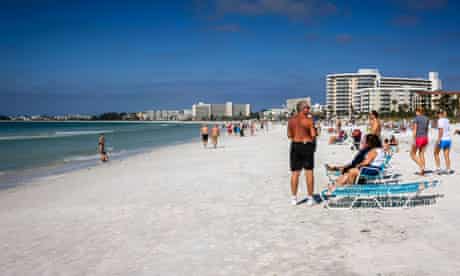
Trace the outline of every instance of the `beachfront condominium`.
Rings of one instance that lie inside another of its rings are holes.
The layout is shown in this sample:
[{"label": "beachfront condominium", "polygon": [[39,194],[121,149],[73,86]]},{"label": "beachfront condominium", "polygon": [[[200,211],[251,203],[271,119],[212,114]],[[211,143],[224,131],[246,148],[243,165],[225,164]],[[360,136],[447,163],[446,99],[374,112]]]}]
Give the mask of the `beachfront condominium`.
[{"label": "beachfront condominium", "polygon": [[382,76],[377,69],[360,69],[355,73],[328,74],[326,79],[327,101],[327,108],[330,116],[348,116],[354,113],[365,113],[375,109],[380,112],[401,111],[413,111],[416,105],[417,91],[435,91],[441,89],[441,82],[437,72],[429,72],[429,78],[421,78],[391,77]]},{"label": "beachfront condominium", "polygon": [[248,104],[234,104],[231,102],[227,102],[223,104],[209,104],[201,102],[192,106],[192,116],[194,120],[203,120],[216,119],[220,120],[224,119],[239,118],[249,117],[251,112],[250,105]]}]

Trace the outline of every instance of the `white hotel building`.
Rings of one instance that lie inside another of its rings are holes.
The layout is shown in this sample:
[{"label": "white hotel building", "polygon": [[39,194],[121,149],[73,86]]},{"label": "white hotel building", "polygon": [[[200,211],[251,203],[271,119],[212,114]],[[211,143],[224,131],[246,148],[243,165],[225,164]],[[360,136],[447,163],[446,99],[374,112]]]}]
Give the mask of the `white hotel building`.
[{"label": "white hotel building", "polygon": [[235,104],[231,102],[227,102],[222,104],[209,104],[200,102],[192,106],[192,118],[195,120],[224,119],[247,117],[250,116],[251,112],[250,104]]},{"label": "white hotel building", "polygon": [[326,82],[328,114],[334,116],[349,116],[352,112],[359,113],[366,113],[372,110],[376,110],[382,112],[398,111],[402,106],[408,109],[405,111],[414,111],[417,100],[417,91],[433,91],[440,90],[442,86],[437,72],[429,72],[429,79],[417,78],[391,77],[385,77],[381,75],[377,69],[359,69],[357,73],[353,73],[331,74],[327,75],[327,84]]}]

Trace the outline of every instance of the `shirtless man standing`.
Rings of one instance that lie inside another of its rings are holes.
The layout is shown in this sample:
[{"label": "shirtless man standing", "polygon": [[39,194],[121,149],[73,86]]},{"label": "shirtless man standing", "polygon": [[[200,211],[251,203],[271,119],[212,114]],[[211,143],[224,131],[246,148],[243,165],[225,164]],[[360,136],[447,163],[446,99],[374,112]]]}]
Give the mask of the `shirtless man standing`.
[{"label": "shirtless man standing", "polygon": [[220,135],[220,130],[217,124],[212,128],[211,133],[211,140],[213,145],[215,149],[217,148],[218,138]]},{"label": "shirtless man standing", "polygon": [[369,121],[370,133],[368,134],[373,134],[379,137],[381,136],[381,123],[379,119],[379,116],[377,111],[373,110],[369,115]]},{"label": "shirtless man standing", "polygon": [[[379,119],[379,115],[377,111],[374,110],[369,113],[369,117],[368,134],[372,134],[375,135],[380,138],[381,136],[381,129],[382,129],[380,120]],[[361,142],[360,149],[364,149],[366,146],[365,135],[362,140],[361,138]]]},{"label": "shirtless man standing", "polygon": [[288,121],[288,138],[291,139],[290,160],[290,168],[292,173],[291,178],[291,192],[292,196],[291,200],[291,204],[296,205],[297,203],[297,194],[299,178],[302,170],[305,170],[307,189],[307,205],[309,206],[313,205],[313,201],[314,179],[313,175],[314,163],[314,153],[315,149],[314,142],[316,135],[312,116],[310,113],[310,108],[306,101],[299,101],[296,107],[297,113]]},{"label": "shirtless man standing", "polygon": [[207,148],[208,140],[209,136],[208,131],[208,126],[205,124],[203,124],[200,130],[202,140],[203,144],[204,147]]}]

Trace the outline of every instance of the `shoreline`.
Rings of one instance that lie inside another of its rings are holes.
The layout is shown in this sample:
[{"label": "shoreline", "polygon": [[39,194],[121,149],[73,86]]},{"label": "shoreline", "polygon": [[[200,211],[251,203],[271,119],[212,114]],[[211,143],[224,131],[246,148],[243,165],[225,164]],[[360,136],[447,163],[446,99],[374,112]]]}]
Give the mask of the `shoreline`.
[{"label": "shoreline", "polygon": [[[0,171],[0,193],[4,190],[6,190],[20,186],[27,185],[32,183],[49,177],[64,176],[69,173],[77,171],[81,171],[104,165],[109,163],[102,163],[99,159],[99,154],[96,153],[97,157],[91,159],[89,155],[87,160],[81,160],[57,161],[53,163],[35,167],[21,169]],[[126,160],[134,156],[146,154],[160,148],[192,143],[196,142],[200,138],[191,138],[184,141],[177,141],[170,144],[162,144],[130,150],[123,150],[115,155],[109,154],[109,162],[115,162],[121,160]]]},{"label": "shoreline", "polygon": [[[162,123],[169,124],[167,123],[176,124],[201,124],[205,123],[210,124],[220,124],[228,122],[236,122],[248,120],[255,120],[253,119],[246,119],[242,120],[237,120],[215,121],[159,121],[137,120],[139,121],[133,120],[132,121],[126,120],[70,120],[42,120],[44,121],[38,120],[31,120],[27,121],[23,120],[0,120],[2,123],[6,122],[21,123],[54,123],[58,122],[61,123]],[[273,122],[279,122],[277,121],[270,121]]]}]

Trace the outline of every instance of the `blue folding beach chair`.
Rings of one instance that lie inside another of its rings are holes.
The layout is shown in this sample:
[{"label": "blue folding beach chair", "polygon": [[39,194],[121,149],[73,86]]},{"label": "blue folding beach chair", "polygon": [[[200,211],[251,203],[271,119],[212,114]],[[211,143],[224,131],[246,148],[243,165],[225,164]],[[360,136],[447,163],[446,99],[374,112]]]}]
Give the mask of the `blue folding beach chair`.
[{"label": "blue folding beach chair", "polygon": [[432,181],[422,181],[398,184],[375,184],[355,185],[340,187],[336,187],[334,191],[330,192],[327,188],[320,193],[320,196],[326,208],[331,208],[330,203],[331,200],[338,200],[347,198],[351,200],[349,207],[351,210],[359,200],[369,200],[374,201],[379,208],[385,208],[381,201],[390,197],[399,196],[400,198],[407,197],[404,204],[401,206],[404,208],[408,207],[413,200],[423,192],[429,189],[433,189],[441,185],[439,180],[434,180]]},{"label": "blue folding beach chair", "polygon": [[[375,183],[373,184],[382,183],[390,183],[388,182],[397,183],[399,178],[391,171],[391,167],[390,163],[392,159],[392,154],[386,154],[384,161],[380,168],[371,167],[367,167],[362,167],[358,176],[355,181],[355,184],[364,183],[368,184]],[[362,170],[365,168],[366,170],[377,171],[377,175],[373,175],[365,174]]]}]

